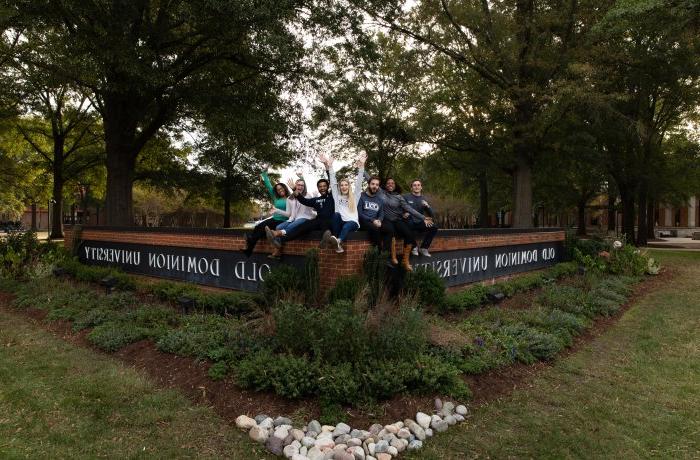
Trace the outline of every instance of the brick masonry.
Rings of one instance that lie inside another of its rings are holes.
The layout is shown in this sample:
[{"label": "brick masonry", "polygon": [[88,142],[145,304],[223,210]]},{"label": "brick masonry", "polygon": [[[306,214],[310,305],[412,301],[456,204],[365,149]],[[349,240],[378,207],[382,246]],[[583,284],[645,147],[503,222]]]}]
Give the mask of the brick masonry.
[{"label": "brick masonry", "polygon": [[[80,233],[80,239],[149,245],[202,248],[229,251],[239,251],[245,248],[244,232],[239,230],[140,228],[86,227],[67,227],[64,232],[64,245],[72,249],[76,230]],[[510,229],[480,230],[441,230],[434,239],[430,250],[434,253],[444,251],[560,241],[565,241],[565,232],[561,229],[536,229],[537,231]],[[332,250],[319,250],[319,268],[321,275],[321,291],[325,292],[333,286],[338,279],[361,272],[363,255],[370,245],[361,232],[356,232],[344,245],[345,253],[337,254]],[[318,247],[319,235],[309,235],[308,239],[302,239],[290,242],[284,246],[284,254],[295,255],[304,255],[307,250]],[[255,253],[270,253],[273,248],[263,239],[258,242]],[[493,279],[483,281],[490,284],[497,280]]]}]

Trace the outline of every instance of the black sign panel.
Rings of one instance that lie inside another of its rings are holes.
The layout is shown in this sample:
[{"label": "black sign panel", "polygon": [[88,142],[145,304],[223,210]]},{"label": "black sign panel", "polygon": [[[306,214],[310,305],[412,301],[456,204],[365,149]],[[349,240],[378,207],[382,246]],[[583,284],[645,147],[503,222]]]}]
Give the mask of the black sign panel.
[{"label": "black sign panel", "polygon": [[527,271],[548,267],[561,261],[563,256],[563,242],[538,243],[459,250],[432,253],[432,257],[416,257],[410,258],[414,268],[423,268],[436,271],[445,282],[446,286],[456,286]]},{"label": "black sign panel", "polygon": [[[78,259],[84,264],[118,267],[126,272],[171,279],[188,281],[204,285],[256,292],[268,273],[281,263],[260,254],[253,254],[249,259],[242,252],[221,250],[149,245],[86,240],[81,243]],[[284,256],[284,263],[300,268],[304,266],[304,256]]]}]

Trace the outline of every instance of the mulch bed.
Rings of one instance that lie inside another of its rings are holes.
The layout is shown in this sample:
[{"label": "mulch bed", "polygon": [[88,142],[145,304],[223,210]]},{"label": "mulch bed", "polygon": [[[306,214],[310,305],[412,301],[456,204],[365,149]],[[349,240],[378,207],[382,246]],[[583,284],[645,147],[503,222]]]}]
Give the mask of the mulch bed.
[{"label": "mulch bed", "polygon": [[[319,417],[319,407],[316,400],[291,401],[271,393],[252,392],[237,387],[230,378],[215,382],[207,376],[210,363],[162,352],[156,349],[153,341],[145,340],[131,344],[114,353],[104,353],[93,346],[85,339],[88,331],[74,332],[67,321],[43,322],[47,312],[37,309],[16,310],[9,306],[13,299],[11,295],[0,292],[0,308],[31,319],[53,333],[72,343],[115,357],[124,363],[146,373],[159,387],[176,389],[185,394],[193,403],[209,406],[221,417],[231,423],[241,414],[255,415],[263,413],[273,416],[282,415],[303,417],[306,421]],[[473,407],[486,404],[508,395],[520,387],[527,385],[542,371],[551,366],[551,362],[539,362],[531,365],[517,364],[487,372],[479,375],[464,377],[474,395],[469,404]],[[347,408],[348,422],[352,427],[367,428],[373,423],[390,423],[414,416],[419,410],[431,414],[434,397],[443,395],[423,396],[402,395],[364,410]],[[560,358],[574,353],[612,326],[636,300],[667,282],[674,276],[674,270],[664,269],[658,276],[647,279],[638,285],[628,301],[616,315],[606,318],[599,318],[592,327],[576,338],[573,346],[562,353]],[[523,293],[523,299],[512,299],[509,308],[517,308],[533,297],[535,293]]]}]

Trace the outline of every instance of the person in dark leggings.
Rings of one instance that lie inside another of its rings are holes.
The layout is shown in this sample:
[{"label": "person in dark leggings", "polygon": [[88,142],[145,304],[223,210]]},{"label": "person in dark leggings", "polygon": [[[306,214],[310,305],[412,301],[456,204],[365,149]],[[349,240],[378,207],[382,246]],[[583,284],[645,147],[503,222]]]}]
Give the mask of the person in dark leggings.
[{"label": "person in dark leggings", "polygon": [[424,214],[430,219],[432,225],[428,226],[423,220],[419,220],[414,216],[404,212],[404,216],[412,230],[417,234],[425,234],[421,243],[420,248],[414,247],[412,251],[412,255],[421,255],[426,257],[430,257],[429,248],[433,239],[438,231],[438,227],[434,223],[434,217],[432,209],[422,194],[422,183],[420,179],[416,179],[411,182],[411,193],[405,194],[404,198],[409,205],[415,210]]},{"label": "person in dark leggings", "polygon": [[246,236],[246,246],[243,252],[247,257],[251,257],[258,240],[266,236],[266,227],[272,229],[276,228],[279,224],[287,220],[288,216],[285,214],[287,198],[290,194],[289,190],[285,184],[279,183],[272,185],[266,167],[261,174],[262,181],[269,194],[274,206],[274,210],[271,216],[256,225],[251,233]]},{"label": "person in dark leggings", "polygon": [[384,206],[383,201],[379,195],[380,187],[380,179],[375,176],[369,178],[367,189],[361,195],[358,207],[360,226],[361,229],[367,231],[372,245],[377,247],[381,251],[391,251],[393,233],[391,229],[383,225],[384,211]]},{"label": "person in dark leggings", "polygon": [[[384,208],[384,217],[382,225],[387,227],[395,236],[399,236],[404,240],[401,265],[408,271],[413,271],[409,261],[412,248],[417,246],[414,233],[410,226],[403,218],[403,214],[407,213],[425,222],[426,226],[432,226],[432,221],[411,207],[400,193],[402,191],[393,178],[389,178],[385,181],[383,192],[380,188],[380,195],[383,200]],[[397,266],[398,262],[395,246],[392,241],[391,248],[391,263]]]}]

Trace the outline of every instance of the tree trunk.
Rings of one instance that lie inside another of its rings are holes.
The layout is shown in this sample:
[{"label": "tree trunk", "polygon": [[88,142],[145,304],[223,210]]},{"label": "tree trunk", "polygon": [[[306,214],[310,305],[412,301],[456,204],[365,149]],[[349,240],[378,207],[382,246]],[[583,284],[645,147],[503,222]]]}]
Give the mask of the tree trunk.
[{"label": "tree trunk", "polygon": [[517,228],[530,228],[533,226],[532,211],[532,172],[530,164],[523,154],[519,154],[516,169],[513,174],[513,200],[512,227]]},{"label": "tree trunk", "polygon": [[37,206],[35,201],[32,201],[31,206],[31,230],[35,232],[37,231]]},{"label": "tree trunk", "polygon": [[53,180],[52,199],[53,197],[52,213],[50,227],[50,239],[63,239],[62,224],[63,203],[62,198],[64,184],[63,175],[63,141],[59,138],[54,138]]},{"label": "tree trunk", "polygon": [[133,180],[136,154],[135,149],[136,128],[137,124],[134,120],[129,103],[118,98],[106,99],[104,113],[104,125],[106,156],[107,178],[105,201],[106,212],[104,218],[106,225],[115,226],[133,226]]},{"label": "tree trunk", "polygon": [[586,230],[585,211],[586,205],[586,201],[579,201],[577,205],[577,226],[578,224],[577,235],[580,236],[586,236],[587,234]]},{"label": "tree trunk", "polygon": [[231,194],[228,187],[224,193],[224,217],[223,228],[231,228]]},{"label": "tree trunk", "polygon": [[650,199],[647,206],[647,241],[650,239],[654,239],[655,237],[654,228],[655,230],[655,206],[656,208],[655,200]]},{"label": "tree trunk", "polygon": [[625,237],[627,242],[630,243],[635,241],[635,233],[634,229],[635,225],[635,206],[633,194],[621,191],[620,192],[623,209],[623,213],[622,232]]},{"label": "tree trunk", "polygon": [[609,191],[608,196],[607,216],[608,214],[607,230],[612,232],[616,231],[616,221],[615,202],[618,195],[611,195]]},{"label": "tree trunk", "polygon": [[479,227],[486,228],[490,227],[488,207],[489,200],[488,179],[486,173],[481,173],[479,176],[479,198],[480,202],[479,213]]},{"label": "tree trunk", "polygon": [[647,185],[645,181],[641,181],[639,193],[638,202],[637,235],[636,242],[637,246],[646,246],[647,244]]}]

